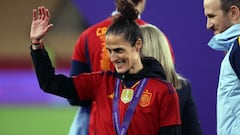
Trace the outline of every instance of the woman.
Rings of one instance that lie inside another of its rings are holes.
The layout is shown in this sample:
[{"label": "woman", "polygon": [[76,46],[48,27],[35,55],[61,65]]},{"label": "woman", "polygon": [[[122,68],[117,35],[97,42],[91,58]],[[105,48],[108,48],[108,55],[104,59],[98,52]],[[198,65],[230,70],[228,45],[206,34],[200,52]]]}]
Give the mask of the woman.
[{"label": "woman", "polygon": [[47,53],[43,45],[43,38],[47,32],[53,25],[49,24],[50,14],[48,10],[44,6],[38,7],[38,15],[36,9],[33,10],[33,19],[31,27],[30,38],[32,43],[31,48],[31,54],[36,73],[41,89],[48,93],[71,99],[90,100],[95,101],[97,106],[96,119],[96,134],[101,135],[111,135],[115,134],[120,135],[177,135],[181,134],[179,105],[177,93],[176,92],[172,85],[163,80],[165,76],[161,66],[156,59],[148,58],[142,58],[140,54],[142,46],[142,36],[140,28],[134,21],[138,15],[133,6],[124,0],[121,1],[122,6],[119,10],[121,14],[108,29],[106,35],[106,45],[111,61],[114,65],[115,71],[88,73],[84,73],[74,77],[67,77],[63,75],[54,75],[54,69],[52,66]]},{"label": "woman", "polygon": [[195,103],[191,94],[191,89],[190,84],[187,79],[184,78],[177,73],[176,73],[174,64],[173,60],[169,46],[169,43],[165,36],[156,26],[149,24],[145,24],[140,26],[143,35],[144,41],[143,45],[142,50],[143,55],[156,58],[161,64],[163,68],[166,75],[166,80],[172,83],[175,88],[177,91],[180,101],[180,107],[182,126],[182,135],[203,135],[202,131],[198,117],[197,110]]}]

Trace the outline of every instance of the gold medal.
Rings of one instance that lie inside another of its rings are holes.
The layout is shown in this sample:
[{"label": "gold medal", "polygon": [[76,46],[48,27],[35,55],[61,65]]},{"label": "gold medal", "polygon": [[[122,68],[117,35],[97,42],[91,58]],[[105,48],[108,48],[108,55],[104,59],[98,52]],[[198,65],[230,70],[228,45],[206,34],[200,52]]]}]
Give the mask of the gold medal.
[{"label": "gold medal", "polygon": [[134,94],[134,90],[133,89],[125,88],[122,90],[121,97],[121,101],[126,104],[130,102],[131,102],[132,99]]}]

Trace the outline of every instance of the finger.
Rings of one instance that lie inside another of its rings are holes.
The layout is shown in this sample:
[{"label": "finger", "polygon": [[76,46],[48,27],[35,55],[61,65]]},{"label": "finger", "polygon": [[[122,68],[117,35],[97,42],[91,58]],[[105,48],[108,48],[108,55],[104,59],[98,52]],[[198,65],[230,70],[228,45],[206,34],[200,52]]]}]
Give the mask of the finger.
[{"label": "finger", "polygon": [[40,7],[42,6],[38,7],[38,19],[41,19],[42,17],[42,7]]},{"label": "finger", "polygon": [[32,13],[33,19],[32,17],[33,21],[37,20],[37,13],[36,9],[33,9]]},{"label": "finger", "polygon": [[48,30],[53,27],[53,24],[49,24],[47,27],[47,31]]},{"label": "finger", "polygon": [[48,19],[49,21],[48,12],[47,14],[48,10],[48,9],[44,7],[43,10],[43,19],[42,17],[43,20]]},{"label": "finger", "polygon": [[41,19],[44,20],[45,20],[47,15],[46,14],[47,7],[46,9],[45,6],[42,6],[42,10],[40,11],[42,11],[42,15]]},{"label": "finger", "polygon": [[45,10],[45,14],[49,19],[51,17],[50,13],[48,9]]},{"label": "finger", "polygon": [[53,28],[53,24],[50,24],[45,28],[44,33],[46,33],[52,26]]}]

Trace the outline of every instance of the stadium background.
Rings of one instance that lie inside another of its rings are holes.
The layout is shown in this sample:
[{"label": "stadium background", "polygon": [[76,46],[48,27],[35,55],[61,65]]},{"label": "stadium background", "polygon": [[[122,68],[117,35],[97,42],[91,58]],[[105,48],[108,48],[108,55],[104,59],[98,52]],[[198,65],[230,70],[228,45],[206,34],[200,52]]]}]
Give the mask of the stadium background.
[{"label": "stadium background", "polygon": [[[0,15],[1,19],[0,24],[0,117],[0,135],[40,135],[44,134],[59,135],[66,135],[67,133],[77,108],[69,106],[65,100],[61,98],[43,93],[39,88],[32,67],[29,54],[29,33],[32,9],[40,5],[44,5],[49,8],[52,14],[51,22],[55,25],[44,40],[48,45],[47,49],[51,52],[51,56],[57,69],[56,73],[62,73],[68,75],[72,50],[78,36],[85,28],[107,17],[114,9],[114,0],[108,0],[34,0],[12,1],[6,0],[1,0],[0,9]],[[205,135],[212,135],[216,134],[216,120],[215,116],[216,94],[217,81],[219,70],[220,60],[224,54],[212,50],[207,46],[207,42],[212,37],[212,33],[206,30],[205,25],[206,20],[203,12],[202,1],[194,1],[190,0],[180,1],[178,0],[166,1],[151,0],[147,2],[146,10],[141,18],[157,26],[167,34],[172,44],[175,54],[175,58],[177,70],[191,81],[192,85],[192,90],[197,106],[203,130]]]}]

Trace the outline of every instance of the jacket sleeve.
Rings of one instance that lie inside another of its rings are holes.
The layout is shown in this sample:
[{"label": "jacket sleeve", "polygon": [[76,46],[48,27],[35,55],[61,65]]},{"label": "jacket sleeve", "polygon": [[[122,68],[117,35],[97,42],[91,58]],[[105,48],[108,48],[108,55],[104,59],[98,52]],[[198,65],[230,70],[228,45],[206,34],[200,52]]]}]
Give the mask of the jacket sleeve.
[{"label": "jacket sleeve", "polygon": [[[87,69],[88,66],[84,64],[74,60],[72,60],[71,68],[71,72],[70,75],[73,76],[79,75],[79,74],[84,72],[83,69]],[[68,97],[67,101],[68,99],[69,104],[76,106],[91,106],[91,101],[89,100],[85,100],[73,99],[69,99]],[[89,70],[84,70],[87,71]]]},{"label": "jacket sleeve", "polygon": [[181,106],[182,112],[182,119],[181,117],[182,123],[182,134],[185,135],[203,135],[203,134],[200,123],[198,116],[197,109],[196,105],[192,96],[190,83],[187,81],[184,82],[182,86],[183,86],[181,90],[178,90],[182,92],[187,94],[182,94],[183,98],[186,98],[185,103],[185,104]]},{"label": "jacket sleeve", "polygon": [[[88,51],[87,44],[87,40],[86,35],[84,32],[79,38],[76,43],[73,52],[72,61],[71,63],[70,76],[76,76],[80,74],[81,73],[87,72],[91,72],[91,68],[89,63],[88,60],[87,55],[86,57]],[[89,100],[85,100],[71,99],[67,99],[69,103],[70,104],[76,106],[89,106],[91,105],[91,101]]]},{"label": "jacket sleeve", "polygon": [[75,88],[74,83],[72,78],[69,78],[63,75],[55,75],[55,71],[54,67],[53,67],[47,52],[45,49],[32,50],[31,48],[31,53],[33,64],[38,81],[41,89],[45,92],[56,95],[61,97],[74,99],[78,99],[77,93]]},{"label": "jacket sleeve", "polygon": [[175,125],[171,126],[161,127],[159,131],[158,135],[185,135],[183,134],[182,134],[181,130],[181,126],[179,125]]}]

